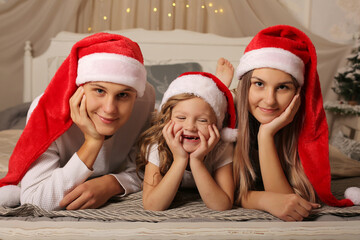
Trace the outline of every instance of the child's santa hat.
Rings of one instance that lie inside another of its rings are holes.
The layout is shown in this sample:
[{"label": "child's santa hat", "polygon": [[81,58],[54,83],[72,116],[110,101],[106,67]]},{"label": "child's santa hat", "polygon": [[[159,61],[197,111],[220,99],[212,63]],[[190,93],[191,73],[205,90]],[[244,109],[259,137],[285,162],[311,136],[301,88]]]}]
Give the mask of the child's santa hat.
[{"label": "child's santa hat", "polygon": [[83,84],[90,81],[102,81],[120,84],[132,87],[137,91],[137,96],[140,97],[144,94],[146,82],[146,72],[143,62],[143,57],[140,49],[137,43],[123,36],[114,34],[104,33],[97,33],[81,40],[73,46],[69,55],[60,67],[49,84],[39,101],[37,106],[32,113],[22,134],[16,145],[12,155],[9,161],[9,169],[7,174],[4,178],[0,180],[0,206],[13,206],[19,204],[20,191],[17,185],[32,164],[41,154],[45,152],[52,142],[60,136],[73,124],[70,114],[69,100],[78,87]]},{"label": "child's santa hat", "polygon": [[[215,76],[209,73],[203,72],[186,72],[181,75],[173,81],[172,81],[164,95],[159,109],[173,96],[184,93],[188,93],[200,97],[206,101],[213,109],[217,119],[217,127],[221,132],[221,137],[224,141],[231,142],[236,141],[237,133],[237,129],[235,129],[236,117],[235,109],[232,95],[228,88]],[[228,114],[226,126],[223,128],[224,121],[226,113]]]},{"label": "child's santa hat", "polygon": [[352,199],[337,200],[331,192],[331,179],[329,159],[328,132],[328,127],[325,114],[317,69],[317,60],[316,51],[310,39],[301,31],[293,27],[284,25],[279,25],[267,28],[261,31],[254,37],[245,50],[244,55],[240,58],[240,63],[236,70],[236,75],[239,80],[248,71],[258,68],[272,68],[281,70],[293,76],[304,89],[305,95],[301,101],[304,106],[304,119],[303,126],[301,130],[298,145],[298,150],[300,159],[305,172],[321,201],[331,206],[351,206],[356,201]]}]

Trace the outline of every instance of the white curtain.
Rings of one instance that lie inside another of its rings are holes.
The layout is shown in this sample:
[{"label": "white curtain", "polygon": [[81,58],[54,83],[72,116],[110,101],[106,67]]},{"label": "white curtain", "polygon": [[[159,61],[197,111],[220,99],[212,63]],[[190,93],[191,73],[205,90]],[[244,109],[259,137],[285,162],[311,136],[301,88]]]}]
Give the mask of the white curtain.
[{"label": "white curtain", "polygon": [[84,33],[89,32],[97,32],[105,30],[116,30],[130,28],[142,28],[150,30],[161,30],[184,29],[206,33],[212,33],[229,37],[253,36],[260,30],[266,27],[278,24],[286,24],[295,26],[307,33],[314,43],[317,49],[319,62],[318,67],[323,92],[325,99],[333,99],[337,96],[331,90],[332,79],[336,72],[339,65],[344,63],[344,58],[350,50],[350,46],[332,43],[320,37],[313,34],[299,24],[295,19],[278,0],[45,0],[2,0],[0,4],[0,78],[2,86],[0,90],[0,110],[13,106],[22,102],[23,71],[23,52],[25,41],[31,40],[33,48],[33,55],[37,56],[44,52],[48,46],[51,38],[55,36],[59,31],[68,31]]}]

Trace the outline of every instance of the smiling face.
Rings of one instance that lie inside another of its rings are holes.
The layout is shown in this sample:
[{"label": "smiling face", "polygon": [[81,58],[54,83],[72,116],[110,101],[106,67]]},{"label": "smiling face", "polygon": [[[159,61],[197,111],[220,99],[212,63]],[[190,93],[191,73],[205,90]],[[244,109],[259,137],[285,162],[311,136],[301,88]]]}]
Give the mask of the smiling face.
[{"label": "smiling face", "polygon": [[106,82],[89,82],[84,85],[84,92],[86,96],[86,106],[88,115],[94,124],[99,134],[107,136],[113,135],[117,130],[125,124],[131,115],[136,98],[137,92],[132,88],[124,85]]},{"label": "smiling face", "polygon": [[171,120],[175,122],[174,130],[174,134],[178,132],[179,130],[183,129],[183,134],[181,139],[183,147],[187,153],[191,153],[195,151],[200,145],[200,141],[199,132],[203,134],[206,140],[210,137],[208,125],[212,124],[216,124],[216,117],[214,112],[210,105],[202,99],[198,97],[195,97],[190,99],[181,101],[172,109]]},{"label": "smiling face", "polygon": [[271,122],[275,118],[279,116],[287,107],[290,103],[296,93],[297,89],[294,82],[293,78],[289,74],[284,72],[280,70],[269,68],[254,69],[251,79],[251,82],[249,92],[249,111],[261,124],[265,124]]}]

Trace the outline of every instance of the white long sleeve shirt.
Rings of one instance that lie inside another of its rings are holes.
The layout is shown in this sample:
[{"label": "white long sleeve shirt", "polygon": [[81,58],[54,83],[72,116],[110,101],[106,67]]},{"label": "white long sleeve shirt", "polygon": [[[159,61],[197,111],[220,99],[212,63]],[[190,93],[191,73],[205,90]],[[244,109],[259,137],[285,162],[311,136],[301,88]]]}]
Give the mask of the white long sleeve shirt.
[{"label": "white long sleeve shirt", "polygon": [[[147,84],[144,96],[136,100],[131,116],[127,122],[110,138],[105,141],[99,153],[93,166],[93,170],[89,170],[85,164],[81,161],[76,153],[84,142],[84,136],[80,129],[74,124],[62,135],[52,143],[48,149],[33,163],[21,181],[21,204],[30,203],[48,210],[60,210],[59,203],[65,195],[89,178],[93,178],[109,174],[114,175],[125,191],[124,195],[141,190],[141,182],[136,173],[136,169],[135,160],[137,152],[136,141],[140,133],[149,126],[151,114],[154,108],[155,94],[153,87],[149,84]],[[29,111],[28,118],[38,103],[39,97],[33,101]]]}]

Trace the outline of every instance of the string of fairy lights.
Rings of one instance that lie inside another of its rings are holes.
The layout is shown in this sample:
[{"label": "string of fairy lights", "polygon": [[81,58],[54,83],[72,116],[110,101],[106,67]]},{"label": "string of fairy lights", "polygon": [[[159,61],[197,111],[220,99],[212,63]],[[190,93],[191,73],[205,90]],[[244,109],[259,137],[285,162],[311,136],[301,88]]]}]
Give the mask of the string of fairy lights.
[{"label": "string of fairy lights", "polygon": [[[203,3],[199,6],[198,4],[194,4],[192,5],[190,1],[184,1],[180,3],[176,3],[175,1],[169,1],[169,4],[171,4],[172,8],[183,7],[185,6],[185,10],[189,9],[192,7],[199,7],[204,10],[206,9],[206,10],[214,13],[215,14],[224,14],[224,9],[221,7],[217,7],[215,3],[211,2],[205,3]],[[159,7],[153,7],[149,10],[154,14],[156,14],[160,11]],[[129,7],[128,7],[121,11],[125,11],[125,14],[129,14],[132,13],[133,9]],[[101,15],[102,21],[108,21],[110,17],[111,16],[106,15],[102,14],[104,15]],[[172,18],[174,14],[170,11],[166,13],[168,18]],[[88,32],[92,32],[93,29],[90,25],[88,28]],[[180,5],[178,4],[182,5],[184,6],[178,6]]]}]

